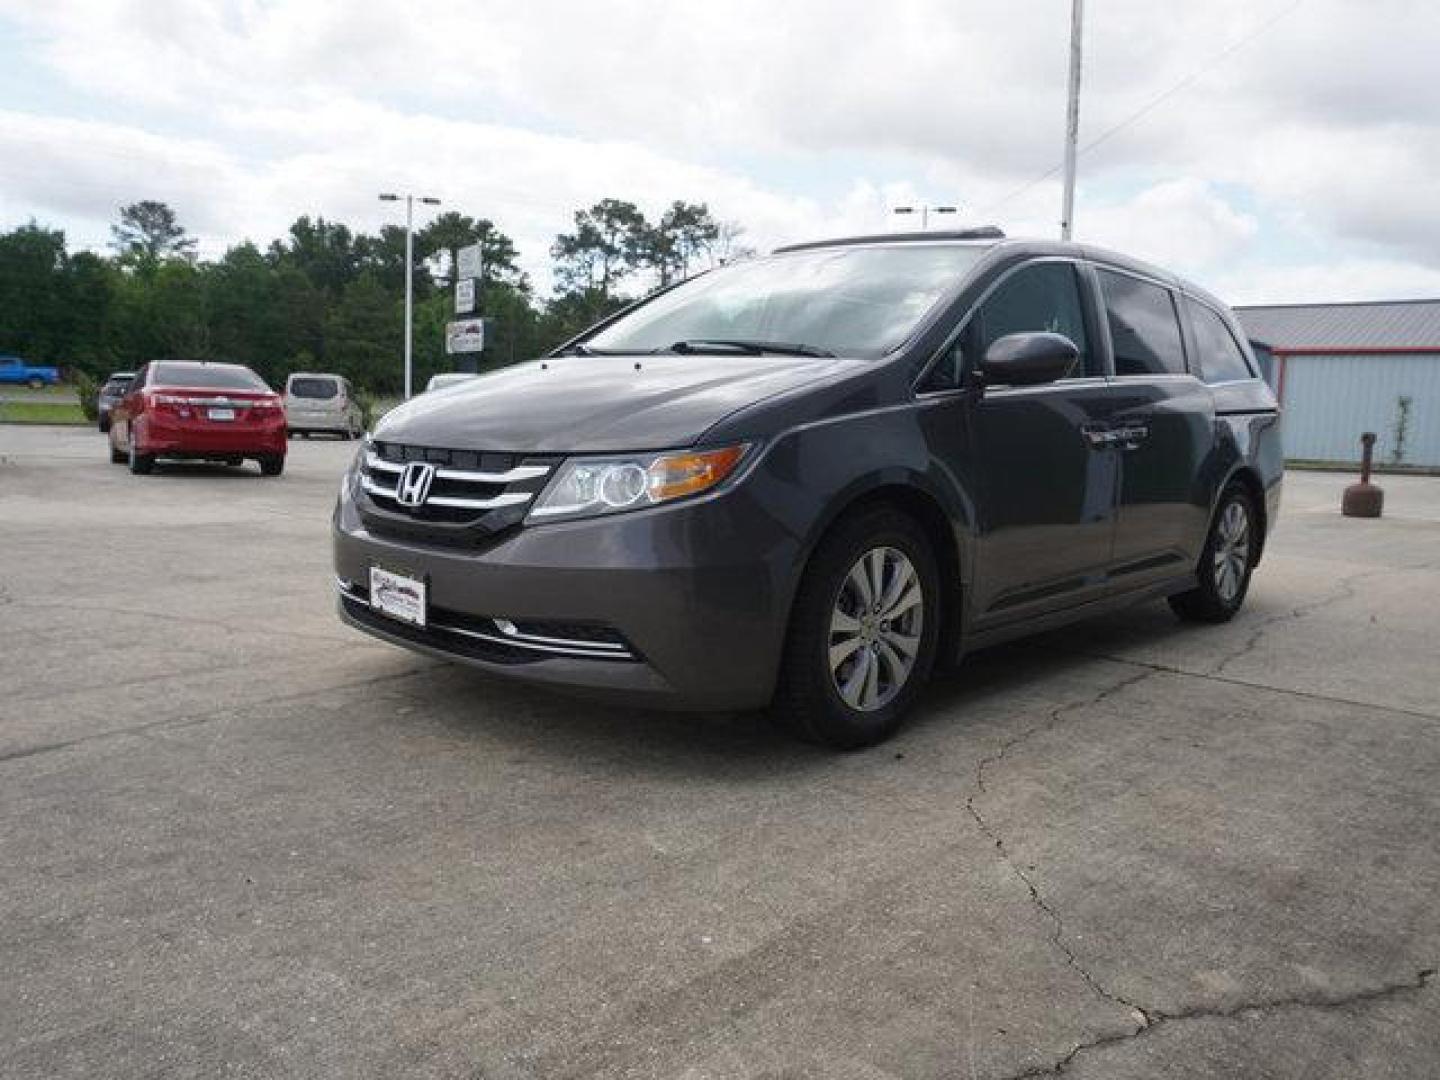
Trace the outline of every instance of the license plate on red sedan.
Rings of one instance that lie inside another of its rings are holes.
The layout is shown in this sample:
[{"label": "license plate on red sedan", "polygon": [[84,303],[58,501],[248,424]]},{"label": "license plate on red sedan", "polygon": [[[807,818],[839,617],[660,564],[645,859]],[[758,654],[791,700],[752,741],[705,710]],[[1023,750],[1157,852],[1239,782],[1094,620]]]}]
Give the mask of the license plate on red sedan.
[{"label": "license plate on red sedan", "polygon": [[370,603],[374,610],[403,622],[422,627],[426,625],[426,586],[423,580],[399,574],[373,566],[370,571]]},{"label": "license plate on red sedan", "polygon": [[234,408],[208,408],[208,418],[213,421],[233,421],[236,416]]}]

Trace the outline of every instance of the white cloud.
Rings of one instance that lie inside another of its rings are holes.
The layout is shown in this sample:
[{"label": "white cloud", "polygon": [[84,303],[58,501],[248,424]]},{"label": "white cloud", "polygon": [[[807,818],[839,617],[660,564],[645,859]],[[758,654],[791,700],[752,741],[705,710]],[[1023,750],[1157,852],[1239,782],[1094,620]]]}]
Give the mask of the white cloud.
[{"label": "white cloud", "polygon": [[1208,184],[1194,178],[1166,181],[1148,188],[1123,203],[1091,208],[1085,216],[1085,239],[1147,259],[1180,272],[1201,275],[1238,253],[1258,233],[1258,223],[1254,216],[1237,211]]},{"label": "white cloud", "polygon": [[[819,234],[887,228],[887,209],[899,201],[961,202],[971,219],[997,220],[1012,231],[1054,233],[1059,183],[1029,183],[1059,158],[1069,4],[933,0],[732,0],[725,4],[654,0],[588,5],[569,0],[432,0],[421,8],[395,0],[0,0],[0,10],[24,32],[28,54],[75,91],[128,114],[124,123],[83,122],[73,115],[0,114],[0,212],[8,220],[51,213],[98,237],[119,203],[146,196],[169,198],[213,246],[247,234],[264,240],[307,211],[372,229],[385,219],[372,194],[384,186],[429,187],[466,212],[491,216],[519,240],[531,270],[542,273],[550,241],[574,209],[607,194],[634,199],[652,210],[673,198],[700,200],[746,225],[758,246]],[[1146,255],[1207,280],[1280,284],[1268,267],[1358,267],[1413,293],[1440,264],[1440,97],[1429,90],[1429,58],[1440,53],[1440,10],[1418,0],[1309,0],[1297,9],[1232,0],[1187,5],[1111,0],[1088,11],[1082,140],[1098,137],[1185,79],[1194,81],[1082,158],[1078,235]],[[1216,60],[1230,44],[1263,28],[1250,46]],[[1260,248],[1279,235],[1291,241],[1282,257]]]}]

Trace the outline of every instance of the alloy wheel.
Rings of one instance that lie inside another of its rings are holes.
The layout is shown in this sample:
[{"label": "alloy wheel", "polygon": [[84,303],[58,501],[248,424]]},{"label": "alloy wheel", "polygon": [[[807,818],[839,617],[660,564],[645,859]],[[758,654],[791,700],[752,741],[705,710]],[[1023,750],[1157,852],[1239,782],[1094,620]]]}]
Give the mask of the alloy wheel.
[{"label": "alloy wheel", "polygon": [[834,685],[842,700],[852,708],[866,712],[882,708],[898,694],[910,677],[919,653],[924,617],[924,596],[920,578],[910,559],[897,548],[875,547],[860,556],[842,582],[833,604],[828,639],[828,660]]},{"label": "alloy wheel", "polygon": [[1241,590],[1250,558],[1250,525],[1248,513],[1243,503],[1238,499],[1229,503],[1224,509],[1218,522],[1213,565],[1215,589],[1221,600],[1227,604],[1232,603]]}]

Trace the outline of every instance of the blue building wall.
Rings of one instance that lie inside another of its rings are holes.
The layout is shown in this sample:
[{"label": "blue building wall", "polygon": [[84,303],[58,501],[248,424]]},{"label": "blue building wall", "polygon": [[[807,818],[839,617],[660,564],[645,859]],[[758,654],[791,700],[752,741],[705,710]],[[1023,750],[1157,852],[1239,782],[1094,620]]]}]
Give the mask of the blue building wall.
[{"label": "blue building wall", "polygon": [[1376,462],[1395,464],[1402,398],[1409,397],[1409,417],[1398,464],[1440,468],[1440,351],[1429,354],[1395,355],[1286,355],[1283,388],[1285,450],[1287,458],[1335,462],[1359,462],[1361,434],[1369,430],[1377,434]]}]

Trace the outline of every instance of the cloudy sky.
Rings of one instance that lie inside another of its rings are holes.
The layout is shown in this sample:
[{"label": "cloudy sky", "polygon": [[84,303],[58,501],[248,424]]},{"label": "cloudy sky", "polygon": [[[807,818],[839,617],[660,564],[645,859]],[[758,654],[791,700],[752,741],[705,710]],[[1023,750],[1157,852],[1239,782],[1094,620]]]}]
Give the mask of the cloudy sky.
[{"label": "cloudy sky", "polygon": [[[673,199],[708,202],[718,215],[742,223],[752,246],[893,227],[892,207],[915,202],[958,203],[964,223],[998,223],[1013,235],[1056,235],[1070,0],[424,0],[0,0],[0,228],[33,219],[65,229],[76,246],[103,247],[119,204],[150,197],[172,203],[208,258],[246,236],[265,243],[301,214],[320,214],[371,231],[390,219],[376,192],[407,188],[441,197],[448,207],[491,218],[518,240],[527,267],[544,288],[548,245],[575,209],[607,195],[631,199],[652,213]],[[1082,113],[1081,160],[1076,236],[1158,260],[1239,302],[1440,295],[1440,8],[1430,0],[1088,0]]]}]

